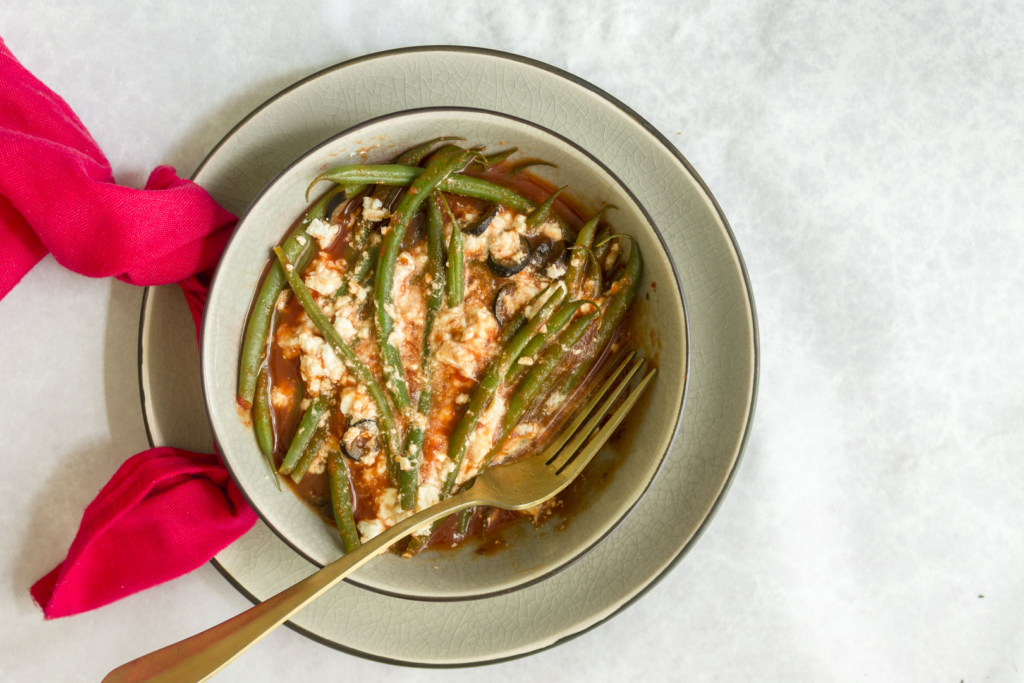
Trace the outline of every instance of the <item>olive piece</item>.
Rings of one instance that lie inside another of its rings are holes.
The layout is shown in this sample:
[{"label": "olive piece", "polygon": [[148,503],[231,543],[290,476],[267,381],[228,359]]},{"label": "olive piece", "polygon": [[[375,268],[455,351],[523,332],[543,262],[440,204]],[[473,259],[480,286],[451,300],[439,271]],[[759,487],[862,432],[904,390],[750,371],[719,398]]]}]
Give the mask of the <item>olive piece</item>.
[{"label": "olive piece", "polygon": [[553,257],[553,244],[549,241],[543,241],[534,248],[528,265],[535,271],[543,275],[551,258]]},{"label": "olive piece", "polygon": [[504,327],[516,315],[515,306],[515,301],[517,293],[517,286],[515,282],[508,282],[499,289],[496,294],[493,307],[494,314],[500,327]]},{"label": "olive piece", "polygon": [[490,208],[484,211],[481,218],[473,225],[462,228],[462,233],[474,236],[479,236],[488,228],[496,216],[497,216],[504,210],[503,207],[497,204],[493,204]]},{"label": "olive piece", "polygon": [[344,456],[356,462],[361,462],[368,456],[375,456],[380,449],[379,429],[374,419],[364,419],[352,424],[344,433],[341,440],[341,451]]},{"label": "olive piece", "polygon": [[491,271],[498,277],[510,277],[523,270],[530,260],[532,251],[528,240],[514,231],[510,230],[492,238],[488,251],[488,265]]}]

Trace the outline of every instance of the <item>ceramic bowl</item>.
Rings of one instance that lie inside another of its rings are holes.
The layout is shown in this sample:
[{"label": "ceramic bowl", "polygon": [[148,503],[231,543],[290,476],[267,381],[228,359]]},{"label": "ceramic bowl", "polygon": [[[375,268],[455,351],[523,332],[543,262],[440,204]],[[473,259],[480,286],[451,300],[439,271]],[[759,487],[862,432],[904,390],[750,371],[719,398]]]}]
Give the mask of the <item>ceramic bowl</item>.
[{"label": "ceramic bowl", "polygon": [[282,540],[311,562],[322,567],[343,554],[336,531],[287,489],[279,492],[270,476],[251,429],[238,414],[235,397],[241,340],[253,295],[271,250],[306,207],[305,189],[321,169],[348,163],[385,163],[403,150],[425,140],[443,135],[463,136],[466,146],[486,145],[488,154],[515,145],[524,155],[546,159],[557,167],[536,167],[533,173],[557,186],[569,185],[575,197],[592,208],[608,203],[619,208],[609,216],[613,228],[634,237],[644,256],[644,274],[634,306],[641,354],[662,370],[645,397],[633,411],[625,437],[604,450],[589,468],[571,516],[557,516],[541,527],[519,523],[506,532],[507,549],[482,555],[472,541],[455,550],[424,552],[409,560],[385,553],[350,576],[349,582],[385,594],[418,600],[464,600],[506,593],[541,581],[583,556],[612,532],[643,496],[654,479],[680,425],[687,382],[689,352],[684,298],[677,272],[657,227],[629,189],[593,156],[566,139],[538,125],[506,115],[475,109],[435,108],[406,111],[365,122],[326,141],[300,157],[273,179],[248,207],[224,253],[212,283],[204,315],[201,346],[201,364],[204,398],[220,454],[244,496],[263,520]]}]

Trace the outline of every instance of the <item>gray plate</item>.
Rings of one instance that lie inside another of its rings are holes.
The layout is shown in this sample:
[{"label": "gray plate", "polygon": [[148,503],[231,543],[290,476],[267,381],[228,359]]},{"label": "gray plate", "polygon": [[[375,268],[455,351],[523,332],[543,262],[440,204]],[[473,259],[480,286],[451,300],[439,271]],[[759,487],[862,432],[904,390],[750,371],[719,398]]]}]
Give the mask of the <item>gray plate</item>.
[{"label": "gray plate", "polygon": [[[628,108],[594,87],[546,65],[505,54],[447,47],[386,52],[339,65],[306,79],[271,99],[235,128],[209,156],[194,177],[228,208],[240,215],[263,186],[298,155],[340,131],[379,115],[426,106],[476,107],[510,114],[551,128],[593,153],[631,188],[662,231],[688,296],[692,362],[687,408],[680,437],[673,443],[661,474],[632,514],[603,544],[563,572],[514,593],[473,601],[415,602],[377,594],[348,584],[339,586],[295,618],[292,627],[328,645],[374,659],[423,666],[457,666],[492,662],[529,654],[579,634],[618,612],[650,587],[681,558],[703,530],[727,488],[747,438],[757,387],[757,333],[753,302],[741,256],[723,214],[695,172],[668,141]],[[140,337],[140,378],[147,426],[152,442],[206,450],[212,442],[203,411],[193,330],[186,308],[173,288],[155,288],[146,293]],[[267,598],[315,569],[259,523],[253,530],[215,558],[220,570],[252,600]]]}]

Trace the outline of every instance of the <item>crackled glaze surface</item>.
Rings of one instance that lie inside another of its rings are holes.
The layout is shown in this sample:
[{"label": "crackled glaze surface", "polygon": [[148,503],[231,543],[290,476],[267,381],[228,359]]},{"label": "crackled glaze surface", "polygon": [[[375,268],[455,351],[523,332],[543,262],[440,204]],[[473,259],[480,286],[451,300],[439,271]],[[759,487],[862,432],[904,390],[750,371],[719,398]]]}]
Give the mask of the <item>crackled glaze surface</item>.
[{"label": "crackled glaze surface", "polygon": [[[648,495],[605,543],[566,570],[541,583],[507,595],[475,601],[411,603],[343,584],[296,617],[295,624],[318,639],[370,656],[420,664],[451,665],[488,661],[532,652],[587,629],[628,603],[673,563],[698,534],[721,495],[743,447],[756,391],[756,328],[741,258],[712,200],[672,150],[631,115],[585,86],[538,66],[490,54],[441,49],[380,55],[324,72],[281,94],[240,125],[214,152],[195,177],[228,208],[240,213],[266,182],[303,151],[346,128],[378,115],[424,106],[472,106],[508,113],[546,126],[591,151],[632,189],[662,230],[688,297],[692,362],[688,399],[682,430]],[[262,600],[312,571],[312,567],[260,524],[216,558],[223,568],[249,595]],[[178,404],[183,412],[202,410],[188,384],[163,384],[184,391],[159,400]],[[155,348],[143,357],[145,375],[172,366],[166,351]],[[151,421],[154,442],[163,443],[175,437]],[[156,310],[151,296],[147,319],[172,316],[168,309]]]}]

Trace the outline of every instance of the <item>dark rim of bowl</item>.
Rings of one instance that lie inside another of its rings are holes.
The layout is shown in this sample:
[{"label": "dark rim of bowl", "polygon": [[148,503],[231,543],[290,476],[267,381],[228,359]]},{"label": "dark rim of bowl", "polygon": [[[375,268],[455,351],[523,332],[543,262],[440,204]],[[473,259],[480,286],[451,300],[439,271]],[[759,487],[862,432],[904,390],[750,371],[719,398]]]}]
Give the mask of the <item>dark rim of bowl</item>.
[{"label": "dark rim of bowl", "polygon": [[[689,377],[690,339],[686,300],[677,267],[659,229],[647,210],[619,177],[586,150],[563,136],[535,123],[508,114],[467,107],[425,107],[388,114],[364,121],[324,140],[302,154],[272,178],[262,190],[254,197],[246,211],[239,219],[238,226],[242,226],[250,213],[277,182],[320,150],[339,139],[351,136],[363,129],[406,117],[436,113],[462,113],[479,114],[515,122],[551,136],[583,155],[613,180],[639,209],[659,242],[663,253],[668,260],[680,299],[685,340],[685,356],[683,360],[683,379],[679,406],[667,445],[650,477],[641,490],[626,507],[595,540],[564,561],[535,577],[497,590],[448,596],[428,596],[393,591],[369,585],[352,578],[343,579],[356,587],[386,596],[408,600],[432,602],[458,602],[491,598],[521,590],[545,580],[574,564],[604,541],[629,515],[646,495],[661,470],[681,427]],[[229,459],[223,456],[226,452],[214,427],[213,436],[223,463],[230,473],[242,495],[264,523],[287,545],[304,559],[320,569],[324,565],[312,557],[272,523],[249,494],[234,471]],[[201,348],[200,357],[203,397],[209,414],[212,400],[207,391],[204,355]],[[209,287],[210,297],[216,289],[221,273],[222,260],[216,268]],[[225,248],[225,254],[242,232],[237,226]],[[208,304],[203,315],[201,339],[205,339]]]},{"label": "dark rim of bowl", "polygon": [[[755,303],[748,272],[730,223],[707,185],[689,162],[664,135],[631,108],[602,89],[571,73],[541,61],[493,49],[458,46],[434,45],[379,51],[341,62],[316,72],[296,82],[274,95],[238,122],[211,150],[192,174],[193,180],[217,152],[240,128],[282,96],[328,73],[365,62],[396,55],[424,53],[462,53],[486,56],[519,63],[544,71],[588,90],[612,105],[655,138],[684,168],[697,183],[711,202],[728,236],[743,279],[751,316],[753,359],[750,405],[737,453],[719,494],[697,530],[662,571],[611,613],[588,626],[544,646],[516,655],[458,664],[431,664],[378,656],[332,641],[291,621],[284,622],[292,630],[332,649],[373,661],[412,668],[445,669],[474,667],[508,662],[551,649],[575,639],[600,626],[627,609],[658,585],[682,560],[706,531],[732,484],[748,443],[756,407],[759,384],[760,362],[759,333]],[[149,443],[154,445],[146,409],[147,402],[142,380],[143,349],[142,344],[149,291],[148,287],[143,298],[140,324],[139,345],[140,394],[144,423]],[[214,557],[210,562],[232,586],[255,605],[262,601],[244,586]]]}]

